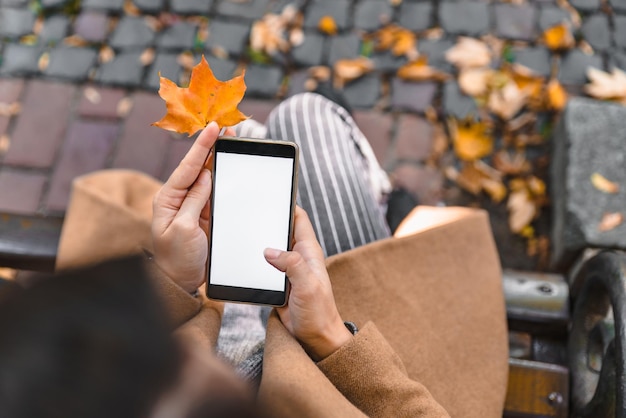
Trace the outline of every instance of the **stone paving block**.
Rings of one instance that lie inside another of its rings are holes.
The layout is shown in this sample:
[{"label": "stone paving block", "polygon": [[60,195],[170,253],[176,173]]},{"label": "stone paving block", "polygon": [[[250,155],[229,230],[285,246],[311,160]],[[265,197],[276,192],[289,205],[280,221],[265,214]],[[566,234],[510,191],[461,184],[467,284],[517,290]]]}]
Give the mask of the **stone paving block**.
[{"label": "stone paving block", "polygon": [[29,2],[29,0],[0,0],[0,6],[15,7],[26,6]]},{"label": "stone paving block", "polygon": [[448,33],[456,35],[462,35],[477,36],[482,35],[488,32],[490,28],[489,8],[487,3],[479,1],[444,1],[440,3],[439,12],[439,21],[443,29]]},{"label": "stone paving block", "polygon": [[92,9],[110,11],[110,12],[119,13],[123,11],[124,0],[82,0],[81,5],[82,9]]},{"label": "stone paving block", "polygon": [[119,22],[109,41],[109,46],[116,49],[145,48],[152,45],[156,36],[153,30],[142,17],[124,16]]},{"label": "stone paving block", "polygon": [[400,5],[398,16],[398,23],[403,27],[416,32],[422,31],[430,28],[434,26],[433,17],[433,6],[431,2],[413,2],[403,1]]},{"label": "stone paving block", "polygon": [[424,82],[410,82],[394,77],[391,84],[391,105],[394,110],[405,110],[420,113],[424,112],[433,105],[433,100],[437,92],[438,87],[437,83],[428,81]]},{"label": "stone paving block", "polygon": [[4,212],[30,215],[38,211],[42,193],[47,180],[46,175],[17,170],[6,169],[0,170],[0,211]]},{"label": "stone paving block", "polygon": [[608,65],[608,69],[610,70],[614,67],[616,67],[622,70],[622,71],[626,71],[626,53],[621,51],[614,51],[610,56],[610,57]]},{"label": "stone paving block", "polygon": [[424,162],[430,155],[433,142],[433,127],[425,118],[407,114],[401,116],[398,122],[397,129],[395,149],[395,157],[396,161],[403,161]]},{"label": "stone paving block", "polygon": [[126,95],[124,89],[103,87],[95,86],[87,86],[82,89],[78,106],[77,112],[81,117],[94,118],[116,119],[120,117],[118,113],[118,107],[121,101]]},{"label": "stone paving block", "polygon": [[38,61],[43,51],[43,47],[19,44],[8,44],[4,50],[2,62],[0,66],[0,75],[31,75],[39,72]]},{"label": "stone paving block", "polygon": [[102,64],[96,75],[95,80],[105,84],[119,85],[122,86],[135,87],[140,85],[142,81],[144,72],[144,67],[140,60],[141,52],[125,52],[118,55],[112,60],[104,64]]},{"label": "stone paving block", "polygon": [[581,85],[588,82],[586,74],[587,68],[591,66],[599,69],[603,69],[603,64],[602,57],[598,55],[588,55],[580,50],[576,49],[569,51],[564,57],[563,55],[559,71],[558,78],[562,84],[571,85]]},{"label": "stone paving block", "polygon": [[9,38],[17,38],[32,33],[34,22],[35,24],[35,15],[28,9],[0,8],[0,38],[4,37]]},{"label": "stone paving block", "polygon": [[249,0],[245,2],[234,0],[221,0],[217,6],[217,13],[224,16],[253,20],[257,20],[264,16],[269,8],[270,0]]},{"label": "stone paving block", "polygon": [[76,18],[74,22],[74,33],[87,41],[98,43],[103,42],[107,36],[109,24],[109,19],[106,13],[88,10],[80,13]]},{"label": "stone paving block", "polygon": [[160,83],[159,72],[162,77],[165,77],[173,81],[178,84],[182,72],[182,68],[177,59],[178,55],[169,53],[158,53],[154,61],[149,70],[144,84],[148,89],[156,91],[160,88]]},{"label": "stone paving block", "polygon": [[242,113],[251,118],[261,123],[265,123],[268,117],[271,112],[280,102],[276,100],[261,100],[250,98],[244,98],[238,107]]},{"label": "stone paving block", "polygon": [[[4,163],[31,167],[44,168],[50,167],[54,161],[58,149],[64,138],[68,119],[71,112],[71,103],[76,91],[76,86],[67,84],[35,80],[28,83],[21,101],[22,110],[13,131],[11,139],[11,145],[4,159]],[[49,105],[54,102],[54,106]]]},{"label": "stone paving block", "polygon": [[454,68],[451,64],[446,61],[445,56],[446,52],[456,44],[452,39],[424,39],[419,41],[418,50],[421,54],[428,56],[428,64],[433,67],[450,73]]},{"label": "stone paving block", "polygon": [[626,13],[626,0],[609,0],[609,3],[613,9],[619,13]]},{"label": "stone paving block", "polygon": [[429,166],[423,166],[414,164],[404,163],[398,166],[391,174],[393,184],[398,187],[402,187],[418,199],[419,204],[426,205],[437,205],[441,200],[442,196],[443,176],[438,170]]},{"label": "stone paving block", "polygon": [[372,110],[354,110],[353,117],[357,125],[368,140],[381,167],[385,166],[387,158],[387,154],[391,143],[391,135],[394,121],[390,114]]},{"label": "stone paving block", "polygon": [[166,158],[163,170],[159,178],[162,181],[166,181],[173,172],[183,158],[189,150],[193,142],[191,139],[187,138],[178,139],[170,140],[169,148],[166,154]]},{"label": "stone paving block", "polygon": [[165,0],[133,0],[134,5],[142,11],[146,13],[157,14],[164,10],[165,6]]},{"label": "stone paving block", "polygon": [[0,81],[0,102],[5,103],[12,103],[18,101],[22,92],[24,88],[24,79],[18,78],[2,78]]},{"label": "stone paving block", "polygon": [[626,190],[622,186],[616,194],[605,193],[595,188],[591,182],[591,176],[596,172],[621,186],[626,185],[626,171],[624,170],[626,134],[625,124],[626,116],[626,108],[620,105],[583,98],[573,98],[569,102],[557,128],[553,139],[554,149],[551,168],[552,222],[552,234],[553,256],[555,261],[566,261],[584,248],[617,248],[626,249],[626,223],[622,223],[613,229],[606,231],[600,231],[599,226],[604,214],[616,212],[623,213],[626,202]]},{"label": "stone paving block", "polygon": [[332,66],[338,59],[350,59],[358,57],[360,54],[361,39],[356,33],[347,33],[349,34],[335,36],[331,38],[330,43],[328,60],[328,64]]},{"label": "stone paving block", "polygon": [[113,122],[91,121],[75,121],[69,126],[67,139],[64,144],[59,159],[52,174],[50,187],[45,204],[46,209],[52,211],[62,211],[66,209],[71,191],[72,180],[77,177],[106,167],[106,163],[113,149],[118,135],[119,125]]},{"label": "stone paving block", "polygon": [[197,25],[189,22],[178,22],[168,28],[163,30],[159,35],[157,41],[157,47],[160,49],[167,49],[188,50],[193,49],[197,30]]},{"label": "stone paving block", "polygon": [[205,48],[210,51],[216,48],[221,48],[231,55],[238,56],[242,54],[244,50],[244,48],[248,43],[250,31],[250,24],[213,20],[209,26],[209,36],[205,44]]},{"label": "stone paving block", "polygon": [[44,25],[39,35],[39,42],[43,44],[56,44],[63,40],[68,34],[70,25],[70,21],[67,17],[60,15],[54,15],[45,20]]},{"label": "stone paving block", "polygon": [[534,40],[536,36],[535,29],[535,22],[537,11],[536,6],[531,3],[519,5],[500,3],[494,5],[494,18],[496,29],[496,35],[509,39],[530,41]]},{"label": "stone paving block", "polygon": [[344,86],[343,93],[346,100],[351,107],[357,109],[365,109],[373,107],[380,97],[382,85],[380,75],[375,73],[371,73],[363,76],[356,80],[355,80]]},{"label": "stone paving block", "polygon": [[[610,23],[607,15],[600,13],[584,19],[583,24],[580,30],[583,37],[593,48],[594,50],[605,51],[611,47],[611,34]],[[619,25],[615,30],[619,32]],[[623,32],[626,36],[626,31]]]},{"label": "stone paving block", "polygon": [[87,48],[80,48],[60,46],[55,48],[50,51],[50,59],[48,67],[43,72],[46,76],[65,79],[76,82],[80,82],[86,80],[89,72],[97,61],[97,51]]},{"label": "stone paving block", "polygon": [[547,78],[551,72],[551,60],[550,51],[546,48],[542,46],[537,46],[535,47],[530,47],[524,48],[522,47],[514,48],[513,52],[515,56],[515,62],[525,66],[529,68],[539,75]]},{"label": "stone paving block", "polygon": [[58,9],[64,6],[68,3],[69,3],[69,0],[40,0],[41,7],[46,11],[50,11],[54,9]]},{"label": "stone paving block", "polygon": [[291,54],[295,64],[301,66],[315,66],[320,65],[323,61],[327,43],[327,38],[317,32],[309,31],[304,33],[305,34],[303,43],[291,49]]},{"label": "stone paving block", "polygon": [[247,87],[246,94],[251,96],[272,98],[276,96],[282,84],[284,75],[282,70],[276,67],[258,64],[251,64],[247,67],[246,72],[245,79]]},{"label": "stone paving block", "polygon": [[152,93],[138,92],[132,96],[134,104],[132,109],[126,120],[125,126],[118,142],[117,152],[113,161],[113,168],[120,168],[135,169],[156,177],[161,176],[166,157],[166,153],[169,147],[169,143],[174,134],[150,125],[162,118],[166,113],[165,102],[157,95]]},{"label": "stone paving block", "polygon": [[354,26],[355,28],[367,31],[373,31],[391,22],[395,11],[389,2],[377,0],[363,0],[356,3],[354,10]]},{"label": "stone paving block", "polygon": [[232,78],[236,68],[238,64],[235,61],[227,59],[223,59],[209,55],[205,56],[215,76],[219,80],[224,81],[228,80]]},{"label": "stone paving block", "polygon": [[[10,118],[7,116],[0,116],[0,137],[1,139],[3,135],[7,134],[8,126],[9,126]],[[0,158],[5,152],[5,150],[0,150]]]},{"label": "stone paving block", "polygon": [[170,0],[170,9],[173,13],[186,15],[189,14],[202,15],[206,16],[211,9],[214,2],[213,0]]},{"label": "stone paving block", "polygon": [[306,11],[304,23],[305,28],[312,29],[316,29],[321,18],[328,16],[332,17],[336,23],[339,30],[343,31],[350,27],[350,21],[349,17],[350,7],[350,0],[313,0],[308,5]]},{"label": "stone paving block", "polygon": [[601,4],[601,0],[570,0],[570,4],[579,11],[585,13],[589,13],[594,12],[600,9]]},{"label": "stone paving block", "polygon": [[446,115],[453,116],[458,119],[462,119],[477,114],[478,109],[473,98],[464,94],[456,81],[447,81],[443,87],[443,110]]},{"label": "stone paving block", "polygon": [[619,48],[626,49],[626,15],[617,15],[613,17],[614,27],[614,39],[615,45]]},{"label": "stone paving block", "polygon": [[565,10],[561,8],[554,5],[546,5],[540,9],[539,16],[539,29],[542,33],[549,28],[564,22],[571,22],[571,17],[569,13]]},{"label": "stone paving block", "polygon": [[408,62],[408,60],[405,55],[400,56],[396,56],[390,51],[383,51],[381,52],[376,52],[370,57],[374,64],[374,68],[378,71],[384,73],[395,73],[402,66]]}]

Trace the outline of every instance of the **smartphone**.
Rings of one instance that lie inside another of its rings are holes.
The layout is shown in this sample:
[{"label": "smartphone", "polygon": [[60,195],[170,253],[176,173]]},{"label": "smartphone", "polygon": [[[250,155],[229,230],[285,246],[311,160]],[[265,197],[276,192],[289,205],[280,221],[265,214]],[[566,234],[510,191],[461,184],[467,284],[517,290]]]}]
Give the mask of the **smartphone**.
[{"label": "smartphone", "polygon": [[218,300],[280,306],[286,305],[288,295],[288,281],[285,273],[279,271],[265,260],[263,252],[269,247],[286,251],[291,249],[296,199],[299,148],[293,142],[227,137],[219,137],[216,142],[213,151],[213,183],[206,292],[209,298]]}]

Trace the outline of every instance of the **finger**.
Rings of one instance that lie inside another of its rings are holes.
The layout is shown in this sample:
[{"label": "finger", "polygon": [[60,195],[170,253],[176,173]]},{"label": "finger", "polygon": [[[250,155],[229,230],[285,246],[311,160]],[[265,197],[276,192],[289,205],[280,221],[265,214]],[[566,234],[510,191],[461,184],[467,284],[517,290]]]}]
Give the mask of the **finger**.
[{"label": "finger", "polygon": [[219,128],[215,122],[211,122],[201,133],[183,159],[167,181],[164,186],[164,191],[175,190],[185,190],[191,187],[196,180],[218,136]]},{"label": "finger", "polygon": [[264,254],[266,261],[279,270],[285,272],[293,286],[301,285],[304,282],[306,282],[306,278],[310,276],[311,270],[302,256],[298,252],[290,251],[283,251],[271,248],[266,248]]},{"label": "finger", "polygon": [[235,132],[234,128],[230,127],[226,129],[223,135],[226,136],[236,136],[236,132]]},{"label": "finger", "polygon": [[208,201],[212,190],[211,175],[210,170],[203,169],[195,182],[188,192],[176,216],[177,217],[182,217],[187,216],[195,220],[199,220],[202,212]]},{"label": "finger", "polygon": [[316,251],[319,258],[323,258],[323,251],[320,246],[318,241],[313,227],[306,211],[297,205],[296,207],[294,225],[294,239],[295,243],[309,241],[314,242]]}]

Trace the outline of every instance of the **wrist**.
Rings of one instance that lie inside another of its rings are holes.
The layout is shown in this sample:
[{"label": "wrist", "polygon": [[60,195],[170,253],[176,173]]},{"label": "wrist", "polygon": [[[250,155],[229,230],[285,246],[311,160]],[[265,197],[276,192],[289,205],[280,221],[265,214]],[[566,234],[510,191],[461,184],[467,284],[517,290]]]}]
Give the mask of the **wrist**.
[{"label": "wrist", "polygon": [[320,337],[318,343],[310,347],[309,354],[314,361],[321,361],[335,352],[352,339],[353,333],[349,330],[341,319],[334,322],[332,326]]}]

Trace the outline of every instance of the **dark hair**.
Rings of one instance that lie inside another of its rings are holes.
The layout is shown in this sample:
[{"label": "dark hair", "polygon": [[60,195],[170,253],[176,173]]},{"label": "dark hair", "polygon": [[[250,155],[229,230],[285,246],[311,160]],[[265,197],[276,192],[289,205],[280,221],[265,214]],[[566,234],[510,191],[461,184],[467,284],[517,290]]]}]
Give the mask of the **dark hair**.
[{"label": "dark hair", "polygon": [[127,418],[139,418],[148,416],[160,396],[176,381],[181,362],[181,354],[170,335],[165,314],[159,299],[150,284],[141,261],[133,258],[107,262],[100,265],[61,274],[36,284],[30,289],[12,294],[0,303],[0,417],[7,418]]}]

